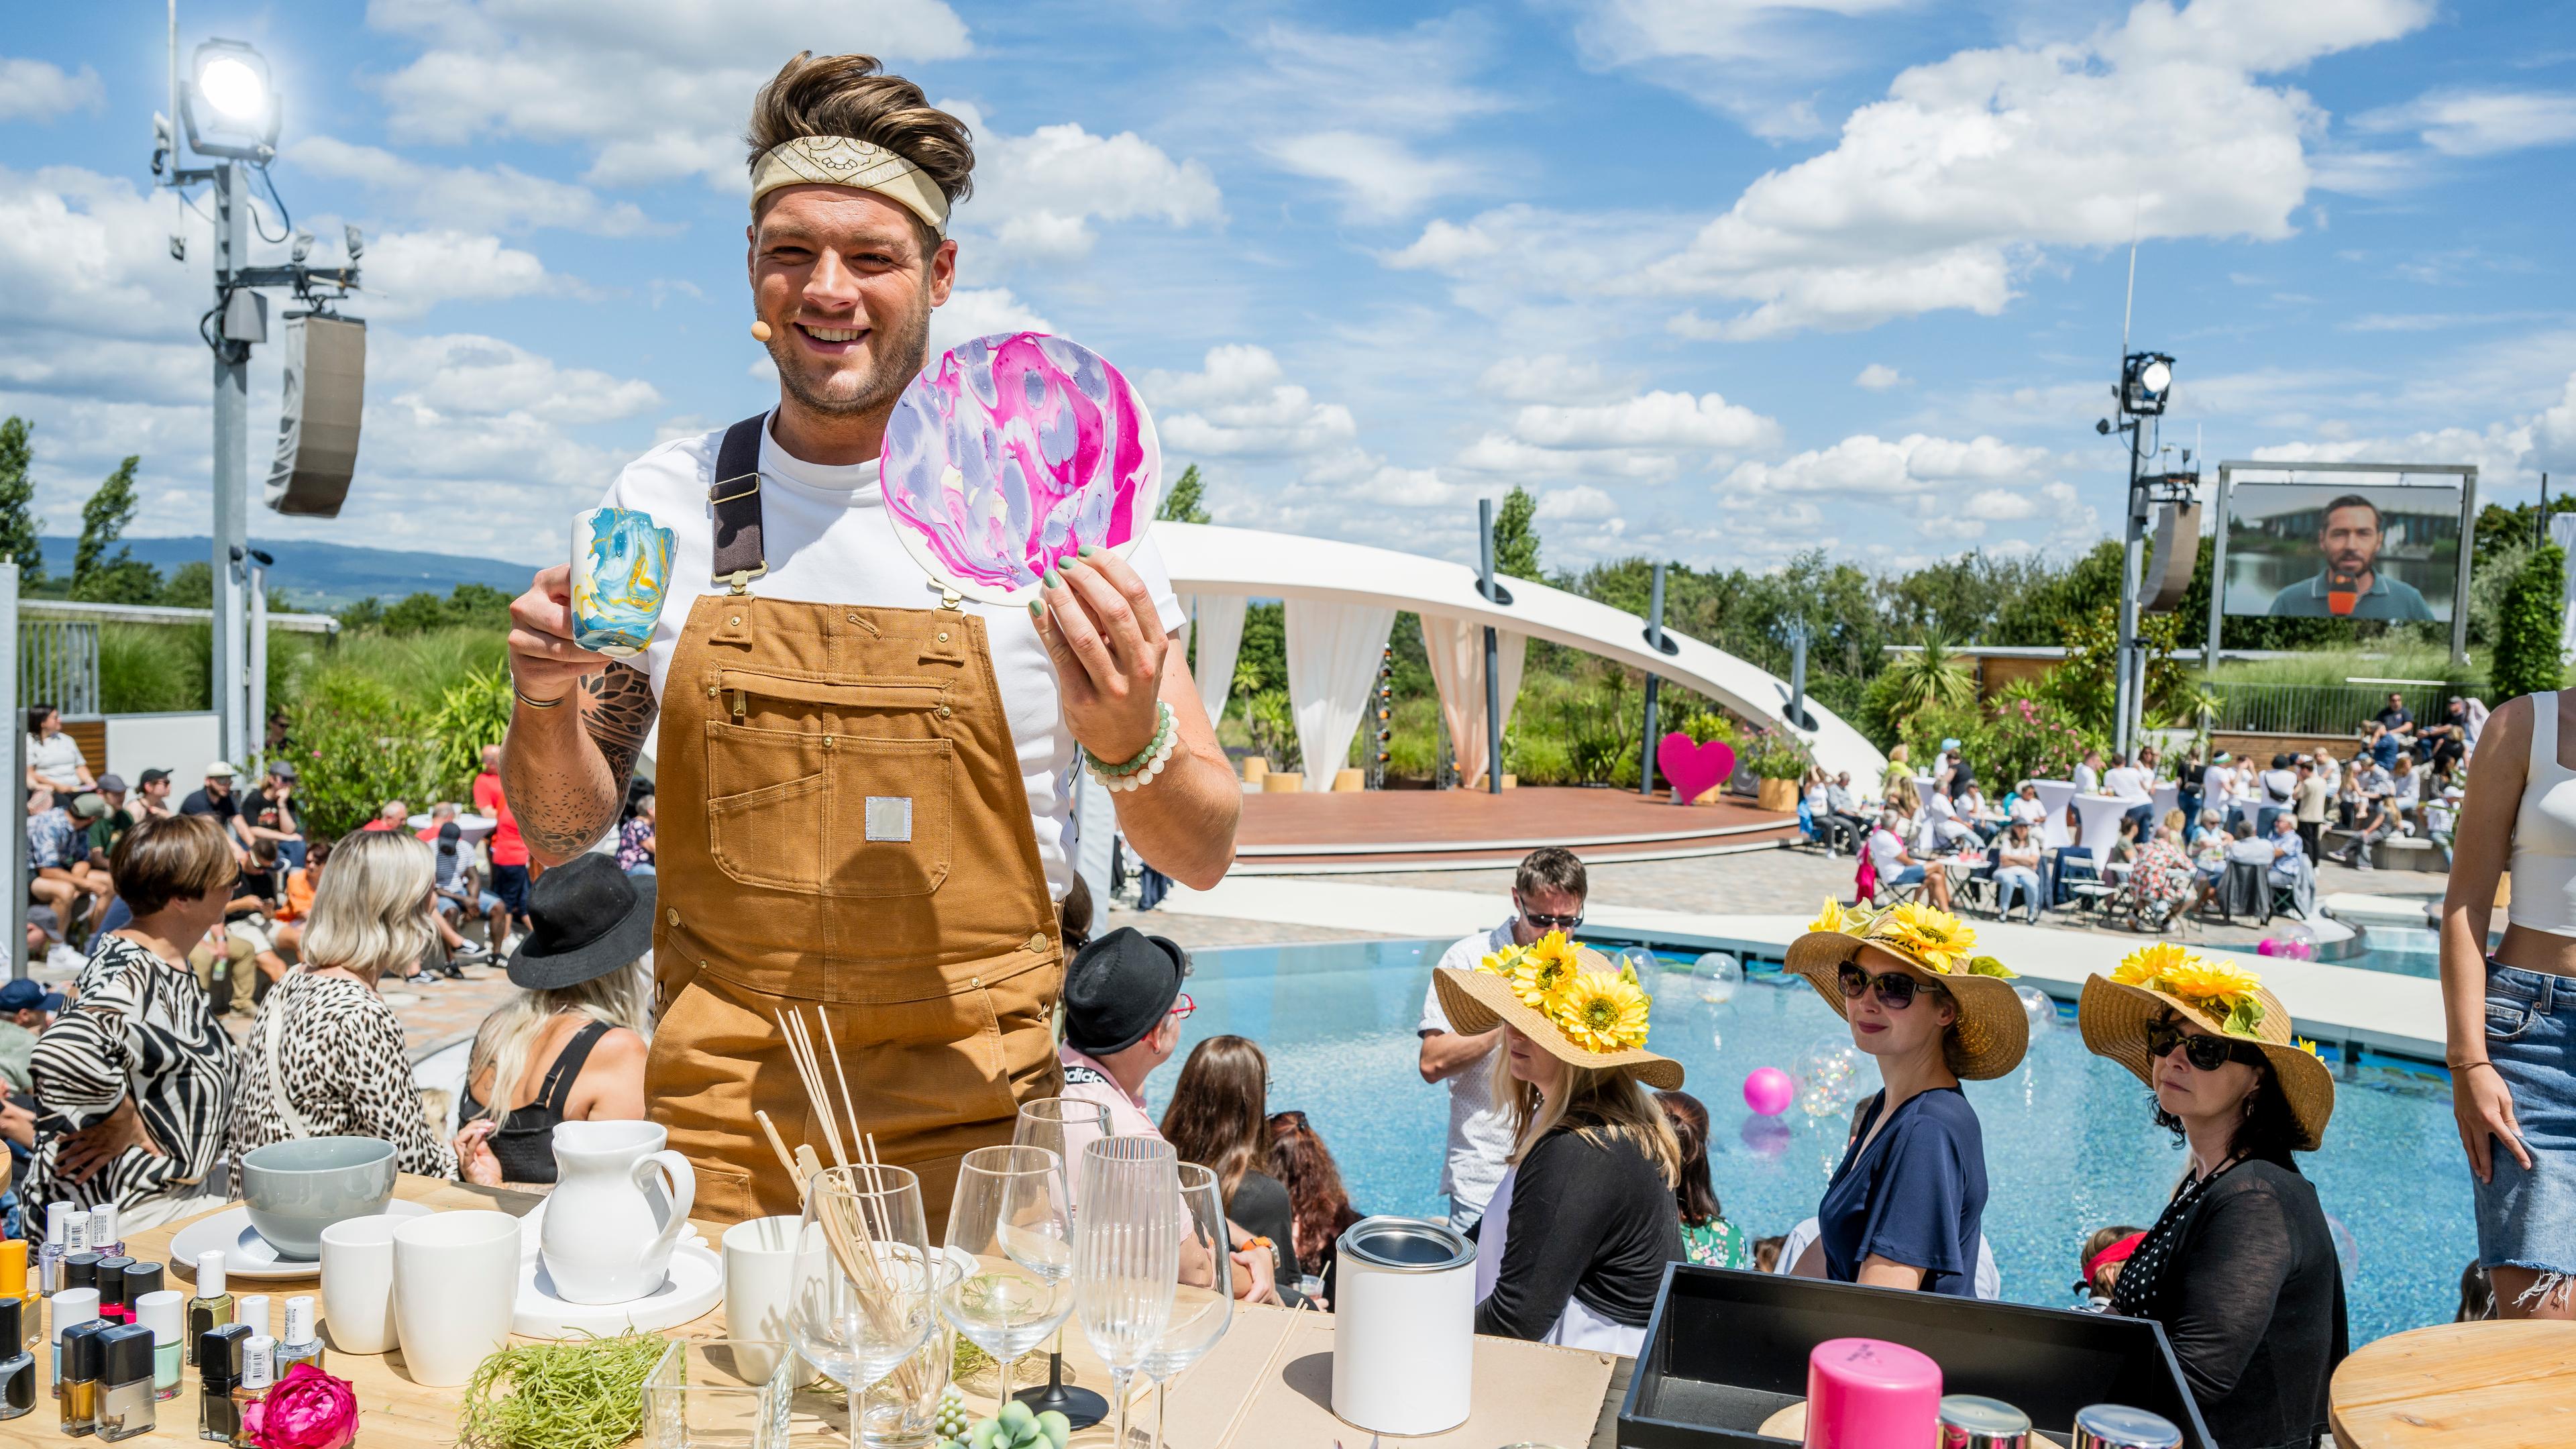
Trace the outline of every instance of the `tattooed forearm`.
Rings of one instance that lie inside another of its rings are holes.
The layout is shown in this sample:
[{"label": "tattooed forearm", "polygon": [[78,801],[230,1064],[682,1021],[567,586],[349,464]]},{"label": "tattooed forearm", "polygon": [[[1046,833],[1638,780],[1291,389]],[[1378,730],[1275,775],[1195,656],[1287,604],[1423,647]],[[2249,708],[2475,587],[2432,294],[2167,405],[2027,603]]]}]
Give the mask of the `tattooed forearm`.
[{"label": "tattooed forearm", "polygon": [[581,705],[583,727],[597,745],[621,797],[656,716],[658,707],[645,672],[619,662],[583,682]]},{"label": "tattooed forearm", "polygon": [[626,664],[615,664],[584,681],[577,692],[578,730],[566,729],[559,710],[532,716],[524,709],[515,717],[504,766],[505,787],[523,835],[534,851],[551,863],[577,855],[595,843],[615,823],[631,772],[658,711],[646,674]]}]

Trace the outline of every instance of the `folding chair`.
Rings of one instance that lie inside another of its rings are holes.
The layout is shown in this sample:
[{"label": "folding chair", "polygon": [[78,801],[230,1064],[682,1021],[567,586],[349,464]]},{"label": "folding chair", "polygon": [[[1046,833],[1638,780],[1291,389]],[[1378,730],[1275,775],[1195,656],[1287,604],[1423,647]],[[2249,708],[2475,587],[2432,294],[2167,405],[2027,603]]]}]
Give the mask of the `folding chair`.
[{"label": "folding chair", "polygon": [[1961,880],[1955,892],[1955,904],[1963,910],[1983,909],[2001,919],[2000,889],[1994,875],[1999,865],[2000,846],[1990,846],[1983,863]]}]

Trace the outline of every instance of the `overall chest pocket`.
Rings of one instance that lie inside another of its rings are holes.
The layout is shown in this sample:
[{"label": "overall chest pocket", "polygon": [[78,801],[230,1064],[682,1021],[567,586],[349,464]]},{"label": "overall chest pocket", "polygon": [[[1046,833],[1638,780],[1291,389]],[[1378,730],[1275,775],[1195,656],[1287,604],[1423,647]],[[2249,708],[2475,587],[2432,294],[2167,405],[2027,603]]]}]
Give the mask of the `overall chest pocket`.
[{"label": "overall chest pocket", "polygon": [[941,684],[904,681],[843,683],[728,669],[710,681],[719,709],[706,724],[709,854],[726,876],[742,884],[843,898],[886,899],[928,896],[949,874],[960,783],[955,748],[938,730],[949,710]]}]

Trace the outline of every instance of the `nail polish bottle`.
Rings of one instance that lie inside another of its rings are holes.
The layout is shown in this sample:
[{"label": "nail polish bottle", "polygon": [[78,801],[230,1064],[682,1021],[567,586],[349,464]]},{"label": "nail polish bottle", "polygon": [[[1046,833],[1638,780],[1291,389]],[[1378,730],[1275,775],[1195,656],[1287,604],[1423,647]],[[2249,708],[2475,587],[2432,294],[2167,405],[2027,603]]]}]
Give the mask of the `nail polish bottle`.
[{"label": "nail polish bottle", "polygon": [[284,1313],[284,1333],[277,1346],[273,1366],[273,1373],[281,1379],[295,1364],[310,1364],[318,1370],[323,1367],[323,1349],[315,1328],[315,1300],[312,1296],[298,1295],[287,1298]]},{"label": "nail polish bottle", "polygon": [[92,1319],[66,1328],[60,1343],[60,1431],[68,1436],[83,1436],[95,1433],[99,1403],[99,1377],[103,1364],[101,1338],[114,1327]]},{"label": "nail polish bottle", "polygon": [[238,1298],[236,1304],[236,1321],[249,1326],[252,1337],[271,1337],[270,1296],[265,1294],[248,1294]]},{"label": "nail polish bottle", "polygon": [[52,1315],[52,1347],[49,1377],[54,1398],[64,1397],[63,1342],[66,1333],[75,1328],[96,1321],[97,1294],[93,1288],[64,1288],[50,1299]]},{"label": "nail polish bottle", "polygon": [[124,1256],[125,1247],[119,1235],[118,1210],[115,1204],[111,1203],[92,1208],[86,1242],[88,1249],[106,1256]]},{"label": "nail polish bottle", "polygon": [[99,1288],[97,1269],[100,1256],[83,1249],[77,1249],[66,1254],[62,1262],[62,1277],[59,1291],[78,1289],[95,1290]]},{"label": "nail polish bottle", "polygon": [[6,1356],[0,1356],[0,1421],[15,1418],[31,1412],[35,1406],[34,1356],[23,1348],[21,1338],[23,1314],[29,1300],[14,1297],[0,1297],[0,1350],[6,1350]]},{"label": "nail polish bottle", "polygon": [[153,1379],[156,1399],[166,1401],[176,1398],[180,1387],[184,1311],[181,1294],[177,1290],[156,1289],[134,1297],[135,1323],[150,1330],[153,1337]]},{"label": "nail polish bottle", "polygon": [[46,1234],[39,1256],[40,1291],[48,1297],[60,1288],[61,1261],[68,1251],[69,1220],[74,1208],[69,1202],[56,1201],[47,1208]]},{"label": "nail polish bottle", "polygon": [[112,1441],[136,1437],[154,1431],[157,1419],[153,1369],[153,1339],[150,1329],[129,1323],[100,1334],[102,1364],[97,1429],[100,1438]]},{"label": "nail polish bottle", "polygon": [[99,1257],[95,1270],[95,1283],[100,1295],[99,1317],[104,1321],[121,1326],[131,1321],[130,1303],[127,1294],[126,1270],[133,1261],[120,1255]]},{"label": "nail polish bottle", "polygon": [[250,1335],[247,1325],[229,1322],[212,1328],[199,1337],[195,1351],[201,1376],[199,1439],[229,1445],[239,1434],[239,1417],[232,1396],[241,1379],[244,1362],[244,1346]]},{"label": "nail polish bottle", "polygon": [[273,1382],[273,1357],[276,1340],[264,1334],[247,1338],[243,1344],[243,1371],[230,1396],[235,1417],[234,1444],[240,1449],[251,1449],[241,1432],[240,1419],[249,1406],[264,1400]]},{"label": "nail polish bottle", "polygon": [[190,1366],[197,1366],[196,1356],[204,1335],[210,1330],[235,1323],[235,1301],[226,1289],[224,1253],[218,1249],[198,1254],[196,1262],[196,1295],[189,1303],[184,1350]]},{"label": "nail polish bottle", "polygon": [[35,1320],[40,1316],[38,1306],[41,1301],[31,1293],[28,1278],[28,1242],[20,1239],[0,1241],[0,1297],[21,1299],[20,1327],[23,1336],[16,1339],[0,1336],[0,1358],[5,1358],[19,1349],[29,1346],[40,1326]]}]

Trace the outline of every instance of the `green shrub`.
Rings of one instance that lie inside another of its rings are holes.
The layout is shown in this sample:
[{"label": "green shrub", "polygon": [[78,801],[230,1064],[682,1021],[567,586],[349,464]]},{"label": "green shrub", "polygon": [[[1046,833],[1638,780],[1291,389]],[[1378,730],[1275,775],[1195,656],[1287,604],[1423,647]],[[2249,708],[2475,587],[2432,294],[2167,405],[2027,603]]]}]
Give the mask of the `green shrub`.
[{"label": "green shrub", "polygon": [[1804,741],[1782,732],[1758,729],[1748,744],[1741,748],[1741,758],[1746,768],[1758,779],[1800,780],[1814,763],[1812,754]]},{"label": "green shrub", "polygon": [[463,801],[470,798],[472,780],[480,772],[482,748],[503,742],[513,709],[512,678],[506,662],[468,675],[464,681],[447,689],[429,724],[439,750],[438,767],[441,798]]},{"label": "green shrub", "polygon": [[191,711],[208,708],[210,628],[204,624],[177,626],[104,622],[98,630],[100,709],[110,714]]},{"label": "green shrub", "polygon": [[298,803],[309,830],[332,839],[362,825],[390,798],[423,808],[436,796],[439,782],[439,746],[422,711],[396,700],[377,681],[347,680],[300,700],[290,709],[291,751],[299,770]]},{"label": "green shrub", "polygon": [[2564,549],[2554,545],[2532,550],[2506,592],[2500,611],[2491,680],[2498,702],[2525,694],[2562,688],[2563,672],[2560,655],[2561,603],[2566,562]]},{"label": "green shrub", "polygon": [[2025,778],[2067,780],[2088,746],[2085,736],[2071,725],[2050,705],[2024,697],[2000,701],[1996,714],[1963,740],[1971,761],[1992,791],[2010,790]]}]

